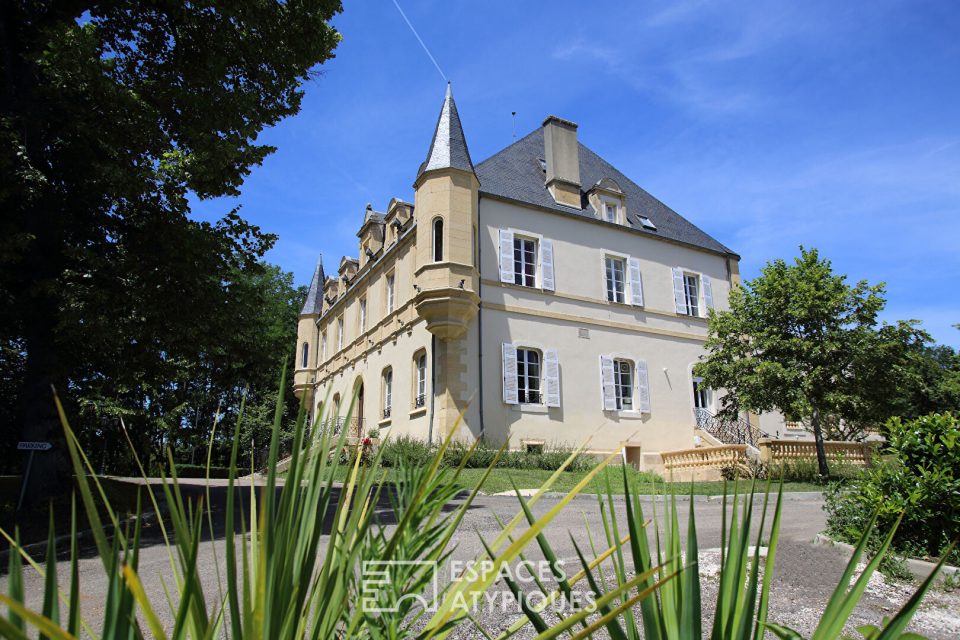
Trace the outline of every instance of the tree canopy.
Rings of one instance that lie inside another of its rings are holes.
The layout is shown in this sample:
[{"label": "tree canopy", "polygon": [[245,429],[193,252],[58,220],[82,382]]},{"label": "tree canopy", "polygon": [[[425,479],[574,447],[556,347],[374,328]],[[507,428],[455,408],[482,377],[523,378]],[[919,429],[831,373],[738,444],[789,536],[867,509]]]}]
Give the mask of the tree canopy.
[{"label": "tree canopy", "polygon": [[[0,205],[0,278],[3,384],[16,388],[17,407],[4,407],[4,416],[19,420],[23,439],[59,441],[60,430],[51,399],[51,384],[89,414],[112,417],[130,410],[157,422],[159,413],[186,421],[185,396],[200,397],[216,385],[241,385],[254,366],[271,367],[268,349],[286,350],[275,335],[248,333],[242,326],[273,326],[271,318],[250,318],[266,311],[251,306],[258,296],[291,297],[290,280],[260,263],[275,239],[231,212],[213,224],[191,218],[188,195],[204,198],[238,194],[244,179],[273,149],[256,141],[262,130],[299,111],[305,83],[332,54],[341,36],[328,22],[340,9],[340,2],[325,0],[290,2],[243,0],[229,3],[135,2],[7,2],[0,10],[2,101],[0,105]],[[56,482],[56,454],[38,458],[43,481]]]},{"label": "tree canopy", "polygon": [[732,416],[743,410],[758,412],[777,410],[794,419],[808,419],[817,441],[821,475],[828,474],[823,445],[823,423],[879,427],[891,414],[890,396],[903,385],[902,374],[917,362],[930,338],[914,321],[880,324],[878,316],[885,306],[884,287],[861,281],[851,286],[843,275],[834,274],[830,261],[821,258],[816,250],[802,249],[792,265],[781,259],[767,264],[758,277],[731,291],[730,310],[711,314],[706,358],[695,367],[706,385],[729,392],[722,397],[723,412]]}]

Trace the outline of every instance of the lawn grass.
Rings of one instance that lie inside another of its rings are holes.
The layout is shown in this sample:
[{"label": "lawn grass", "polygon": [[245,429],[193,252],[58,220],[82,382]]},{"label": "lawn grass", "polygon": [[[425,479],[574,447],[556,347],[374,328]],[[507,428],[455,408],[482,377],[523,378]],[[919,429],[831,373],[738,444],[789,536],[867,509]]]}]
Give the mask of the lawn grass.
[{"label": "lawn grass", "polygon": [[[520,469],[498,468],[493,470],[480,490],[489,495],[512,490],[511,479],[518,489],[536,489],[543,485],[554,472],[536,469]],[[628,467],[628,474],[637,480],[640,492],[645,494],[660,493],[674,493],[681,495],[690,494],[690,482],[667,482],[652,474],[638,471]],[[581,493],[606,493],[607,479],[614,494],[623,494],[622,467],[617,466],[604,468]],[[564,472],[552,486],[551,491],[566,493],[575,487],[588,472]],[[694,482],[693,494],[707,496],[722,495],[724,491],[724,481]],[[481,469],[464,469],[456,483],[467,489],[473,489],[480,481],[485,471]],[[786,482],[784,486],[784,492],[813,491],[822,491],[823,487],[817,484],[800,482]],[[335,480],[342,482],[346,480],[349,467],[341,464],[336,470]],[[741,492],[749,491],[750,481],[741,480],[739,488]],[[392,481],[394,471],[385,467],[380,472],[385,472],[387,481]],[[758,490],[762,490],[767,483],[758,481]],[[727,492],[732,494],[733,484],[729,482]]]}]

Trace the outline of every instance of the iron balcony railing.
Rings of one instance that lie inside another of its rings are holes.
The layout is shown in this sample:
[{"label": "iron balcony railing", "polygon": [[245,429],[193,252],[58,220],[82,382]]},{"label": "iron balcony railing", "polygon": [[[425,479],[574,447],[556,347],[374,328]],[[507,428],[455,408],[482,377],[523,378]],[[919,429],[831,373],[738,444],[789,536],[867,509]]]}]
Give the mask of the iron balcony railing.
[{"label": "iron balcony railing", "polygon": [[332,430],[332,436],[336,436],[340,434],[344,427],[347,427],[349,435],[357,437],[364,432],[365,419],[361,417],[351,417],[348,421],[346,417],[339,416],[335,418],[330,418],[320,423],[319,427],[321,431]]},{"label": "iron balcony railing", "polygon": [[695,415],[697,428],[713,436],[725,444],[746,444],[755,447],[760,438],[769,436],[758,428],[753,426],[746,420],[739,417],[735,420],[715,415],[708,410],[701,408],[695,408]]}]

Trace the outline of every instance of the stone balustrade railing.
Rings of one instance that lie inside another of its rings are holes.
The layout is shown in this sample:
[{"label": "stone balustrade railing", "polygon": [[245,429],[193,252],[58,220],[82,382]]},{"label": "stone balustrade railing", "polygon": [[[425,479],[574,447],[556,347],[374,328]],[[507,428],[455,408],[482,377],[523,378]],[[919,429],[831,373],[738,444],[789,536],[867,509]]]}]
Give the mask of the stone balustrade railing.
[{"label": "stone balustrade railing", "polygon": [[746,450],[748,445],[742,444],[697,448],[662,453],[664,467],[668,472],[677,470],[705,468],[718,468],[745,463],[747,458]]},{"label": "stone balustrade railing", "polygon": [[[801,460],[816,460],[817,455],[815,441],[760,439],[757,445],[760,451],[760,461],[770,464],[774,464],[786,461]],[[840,461],[850,464],[862,466],[871,466],[875,451],[875,443],[860,442],[826,441],[824,447],[827,458],[832,461]]]}]

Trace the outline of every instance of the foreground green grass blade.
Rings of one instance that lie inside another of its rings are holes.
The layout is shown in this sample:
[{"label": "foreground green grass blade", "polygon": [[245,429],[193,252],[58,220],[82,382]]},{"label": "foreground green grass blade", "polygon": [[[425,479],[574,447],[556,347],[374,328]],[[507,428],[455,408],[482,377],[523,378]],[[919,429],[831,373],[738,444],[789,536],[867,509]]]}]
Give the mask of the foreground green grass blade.
[{"label": "foreground green grass blade", "polygon": [[68,611],[68,625],[67,630],[69,634],[74,635],[78,634],[81,619],[80,610],[79,555],[77,529],[77,518],[76,495],[74,492],[71,496],[71,544],[70,567],[71,578]]},{"label": "foreground green grass blade", "polygon": [[[46,573],[44,583],[44,593],[42,609],[42,615],[50,620],[55,624],[59,624],[59,608],[57,574],[56,541],[56,535],[53,508],[51,504],[49,511],[49,526],[46,553]],[[16,552],[11,549],[11,554]],[[42,636],[42,640],[47,636]]]},{"label": "foreground green grass blade", "polygon": [[702,638],[702,609],[699,573],[699,554],[695,519],[694,496],[694,487],[691,481],[690,489],[687,537],[686,562],[680,579],[683,583],[682,590],[684,594],[683,613],[680,623],[680,638]]},{"label": "foreground green grass blade", "polygon": [[[766,623],[769,603],[769,597],[779,540],[783,495],[783,482],[782,477],[779,484],[770,536],[761,589],[757,618],[752,638],[759,640],[763,637],[763,629]],[[769,493],[769,481],[766,492]],[[759,534],[762,536],[762,529]]]},{"label": "foreground green grass blade", "polygon": [[877,515],[876,512],[848,564],[840,583],[830,599],[819,624],[815,630],[811,640],[832,640],[840,635],[847,620],[862,596],[870,577],[877,568],[889,548],[897,528],[903,516],[901,514],[886,536],[883,543],[849,591],[846,588],[872,533]]},{"label": "foreground green grass blade", "polygon": [[[43,636],[49,637],[53,640],[76,640],[75,637],[69,634],[48,618],[32,611],[28,609],[20,602],[14,600],[5,595],[0,594],[0,604],[6,605],[18,618],[29,623],[39,630]],[[15,631],[14,638],[17,632],[21,633],[21,637],[26,637],[20,627],[14,626]]]},{"label": "foreground green grass blade", "polygon": [[941,569],[957,544],[953,543],[942,553],[939,561],[926,579],[922,582],[920,586],[892,619],[886,624],[875,640],[893,640],[900,638],[921,603],[923,598],[935,582]]},{"label": "foreground green grass blade", "polygon": [[[595,476],[620,454],[615,452],[589,472],[553,507],[533,525],[504,550],[492,563],[490,570],[481,572],[474,580],[458,580],[429,622],[428,629],[446,628],[447,624],[461,616],[455,616],[454,609],[458,596],[469,602],[487,590],[494,581],[503,564],[513,559],[524,548],[559,514],[574,497],[593,481]],[[509,527],[525,517],[519,512],[509,526],[498,536],[497,540],[505,540],[509,534]],[[445,637],[449,631],[437,632],[430,631],[426,637]],[[497,552],[496,544],[491,544],[491,549]],[[540,494],[545,491],[542,487]]]},{"label": "foreground green grass blade", "polygon": [[[639,498],[637,487],[632,483],[625,467],[622,469],[625,495],[624,499],[635,573],[643,573],[653,567],[648,539],[646,535],[642,509]],[[665,637],[664,623],[656,597],[641,600],[641,613],[645,638],[652,640],[659,640]],[[641,589],[647,589],[652,587],[654,583],[653,575],[641,585]]]},{"label": "foreground green grass blade", "polygon": [[130,565],[126,565],[122,568],[122,572],[127,585],[145,617],[147,622],[148,627],[156,638],[160,640],[166,640],[167,637],[165,633],[164,628],[150,602],[134,569]]},{"label": "foreground green grass blade", "polygon": [[[11,544],[8,556],[8,582],[7,587],[9,601],[16,603],[23,604],[23,588],[22,561],[20,553],[19,534],[19,528],[15,528],[13,540]],[[16,629],[22,632],[25,630],[24,622],[13,606],[9,607],[9,620],[11,625]]]}]

